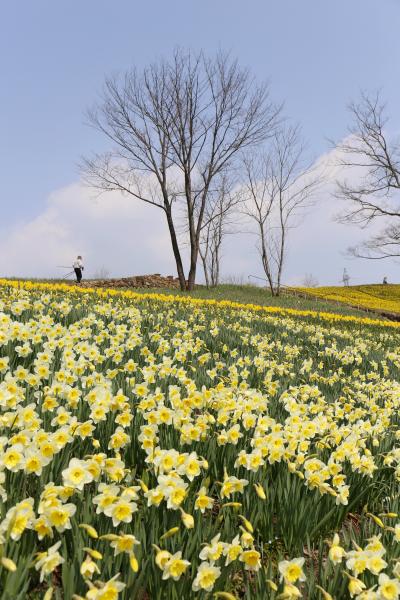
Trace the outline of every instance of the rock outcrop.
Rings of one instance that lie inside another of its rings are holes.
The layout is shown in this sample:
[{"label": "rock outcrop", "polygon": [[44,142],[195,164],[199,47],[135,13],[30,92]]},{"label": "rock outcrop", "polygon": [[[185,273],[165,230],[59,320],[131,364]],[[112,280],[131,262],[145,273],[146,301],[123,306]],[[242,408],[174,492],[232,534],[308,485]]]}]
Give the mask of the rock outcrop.
[{"label": "rock outcrop", "polygon": [[151,275],[141,275],[121,278],[105,279],[83,280],[80,286],[87,287],[121,288],[154,288],[175,289],[179,289],[179,279],[173,276],[162,276],[159,274],[155,274]]}]

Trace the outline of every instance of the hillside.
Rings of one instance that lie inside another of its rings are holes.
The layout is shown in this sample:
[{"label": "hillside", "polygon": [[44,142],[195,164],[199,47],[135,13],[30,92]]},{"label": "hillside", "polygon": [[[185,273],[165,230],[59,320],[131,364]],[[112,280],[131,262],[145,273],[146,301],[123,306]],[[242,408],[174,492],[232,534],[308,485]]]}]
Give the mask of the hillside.
[{"label": "hillside", "polygon": [[[230,287],[214,290],[221,302],[194,295],[97,289],[61,284],[0,280],[0,346],[2,447],[0,451],[0,537],[1,547],[0,600],[50,599],[125,600],[253,600],[314,599],[349,600],[355,597],[343,572],[343,559],[351,578],[372,589],[395,580],[400,569],[398,537],[399,491],[398,417],[400,402],[399,322],[283,308],[290,298],[271,299],[277,306],[256,306],[254,302],[269,299],[264,289]],[[370,571],[361,574],[353,556],[369,561]],[[291,578],[290,596],[282,574]],[[89,577],[95,569],[97,588]],[[397,598],[381,594],[375,598]]]},{"label": "hillside", "polygon": [[372,311],[377,314],[394,318],[398,316],[400,319],[400,285],[385,285],[373,284],[367,285],[341,287],[337,286],[313,288],[295,288],[292,293],[302,294],[308,299],[313,298],[318,299],[324,302],[336,302],[357,309]]},{"label": "hillside", "polygon": [[[197,285],[193,292],[183,292],[176,286],[176,279],[157,275],[146,275],[127,278],[102,280],[83,280],[81,288],[107,288],[131,290],[141,294],[164,294],[198,298],[237,302],[243,304],[251,304],[263,306],[271,306],[308,311],[329,312],[337,314],[360,316],[370,316],[371,309],[379,319],[386,316],[392,317],[394,313],[400,313],[400,286],[392,285],[388,286],[370,285],[345,288],[337,287],[311,288],[284,288],[280,297],[273,297],[268,288],[247,284],[221,284],[213,288],[208,288],[203,285]],[[60,284],[75,286],[75,282],[71,280],[55,279],[37,279],[30,281],[39,283]],[[374,290],[375,296],[368,294],[368,290]],[[356,290],[365,290],[365,292],[356,294]],[[393,300],[389,299],[392,292]],[[377,293],[381,293],[380,300]]]},{"label": "hillside", "polygon": [[[354,308],[350,306],[346,306],[343,302],[339,302],[334,298],[329,298],[325,299],[316,295],[299,293],[294,289],[284,290],[281,296],[277,297],[272,296],[269,290],[259,286],[247,285],[222,284],[214,288],[207,288],[204,286],[198,286],[194,291],[190,292],[190,296],[195,298],[206,299],[224,300],[236,302],[243,304],[254,304],[262,306],[272,306],[302,310],[306,310],[336,313],[346,315],[365,316],[369,316],[366,311],[361,308]],[[178,289],[150,288],[144,290],[141,288],[131,288],[139,293],[170,294],[182,296],[189,296],[189,292],[183,292]]]}]

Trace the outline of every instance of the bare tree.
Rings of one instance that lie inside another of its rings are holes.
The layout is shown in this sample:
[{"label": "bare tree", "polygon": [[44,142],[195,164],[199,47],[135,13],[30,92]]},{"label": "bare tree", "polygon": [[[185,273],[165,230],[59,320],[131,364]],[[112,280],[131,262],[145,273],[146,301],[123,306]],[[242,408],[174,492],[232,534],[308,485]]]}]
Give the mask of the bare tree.
[{"label": "bare tree", "polygon": [[103,265],[98,270],[97,269],[93,275],[93,278],[96,279],[109,279],[110,275],[110,271]]},{"label": "bare tree", "polygon": [[[257,85],[248,70],[242,68],[225,54],[219,54],[213,59],[208,59],[201,53],[197,55],[177,49],[170,61],[163,60],[146,68],[140,75],[135,69],[120,77],[107,78],[101,101],[89,113],[89,122],[112,142],[114,148],[108,153],[83,160],[84,177],[89,184],[102,191],[118,190],[159,209],[165,213],[181,288],[190,290],[194,287],[201,234],[207,202],[214,178],[233,165],[240,151],[258,145],[274,132],[281,109],[271,102],[267,85]],[[186,283],[181,249],[175,225],[177,204],[184,213],[189,240],[189,270]]]},{"label": "bare tree", "polygon": [[318,287],[319,283],[318,278],[314,277],[312,273],[306,273],[304,277],[302,282],[302,286],[306,288],[313,288]]},{"label": "bare tree", "polygon": [[234,221],[236,210],[243,197],[242,190],[237,187],[237,182],[230,176],[226,172],[213,184],[217,186],[214,192],[210,194],[205,210],[203,225],[201,231],[199,251],[203,266],[204,274],[207,287],[218,285],[220,278],[221,248],[224,237],[235,232]]},{"label": "bare tree", "polygon": [[385,104],[381,101],[380,93],[373,95],[362,94],[359,102],[351,104],[349,108],[353,118],[353,123],[349,130],[349,137],[338,146],[340,153],[339,163],[350,176],[357,169],[356,178],[337,181],[337,197],[346,202],[347,208],[339,218],[340,222],[357,223],[363,228],[380,219],[385,223],[380,233],[368,239],[359,246],[349,249],[353,255],[365,258],[376,259],[399,256],[400,248],[400,140],[390,140],[385,129],[387,120]]},{"label": "bare tree", "polygon": [[289,126],[275,134],[267,152],[257,158],[246,158],[245,163],[247,178],[246,188],[247,198],[245,212],[256,225],[256,231],[258,238],[258,246],[264,271],[268,281],[272,295],[280,295],[282,273],[286,256],[289,230],[298,225],[299,218],[306,208],[311,206],[315,199],[315,195],[322,176],[317,174],[311,166],[305,166],[304,159],[305,150],[298,127]]}]

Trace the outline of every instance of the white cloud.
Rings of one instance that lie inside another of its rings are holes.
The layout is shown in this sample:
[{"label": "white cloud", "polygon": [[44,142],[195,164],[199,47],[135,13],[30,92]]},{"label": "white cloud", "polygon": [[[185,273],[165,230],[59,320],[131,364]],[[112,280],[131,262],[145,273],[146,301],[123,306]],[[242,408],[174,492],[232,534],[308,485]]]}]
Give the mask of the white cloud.
[{"label": "white cloud", "polygon": [[[0,276],[57,277],[66,273],[56,265],[70,265],[77,254],[84,255],[87,277],[104,267],[113,276],[119,276],[150,273],[175,274],[176,270],[163,211],[115,192],[96,197],[91,190],[76,183],[51,193],[44,212],[29,222],[16,224],[13,229],[1,232],[0,241]],[[320,192],[320,202],[310,212],[299,227],[291,231],[287,261],[283,281],[287,284],[300,284],[306,273],[311,273],[323,284],[338,284],[345,265],[356,283],[381,281],[384,274],[394,283],[397,279],[398,265],[394,262],[350,260],[343,254],[346,248],[364,238],[367,233],[354,226],[343,226],[334,222],[333,217],[341,209],[330,193],[337,170],[332,165],[333,152],[320,158],[318,162],[319,168],[329,169],[329,181]],[[222,274],[247,281],[249,275],[262,275],[261,264],[255,247],[256,237],[249,234],[236,234],[226,238],[223,249]],[[198,281],[202,276],[200,262]]]},{"label": "white cloud", "polygon": [[0,243],[0,274],[8,276],[43,277],[54,277],[66,273],[57,265],[70,265],[78,253],[84,255],[88,276],[104,266],[114,276],[161,272],[170,274],[174,273],[174,263],[162,211],[117,193],[111,193],[96,198],[91,190],[78,184],[74,184],[50,194],[46,210],[30,222],[16,225],[13,229],[2,236]]}]

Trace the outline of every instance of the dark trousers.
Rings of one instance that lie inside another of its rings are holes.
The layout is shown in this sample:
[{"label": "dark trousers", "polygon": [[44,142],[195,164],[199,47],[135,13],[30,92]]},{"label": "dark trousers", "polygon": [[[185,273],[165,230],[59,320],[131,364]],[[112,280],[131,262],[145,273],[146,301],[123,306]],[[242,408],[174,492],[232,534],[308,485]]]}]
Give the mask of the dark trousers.
[{"label": "dark trousers", "polygon": [[81,268],[74,268],[75,273],[77,282],[80,283],[82,279],[82,272]]}]

